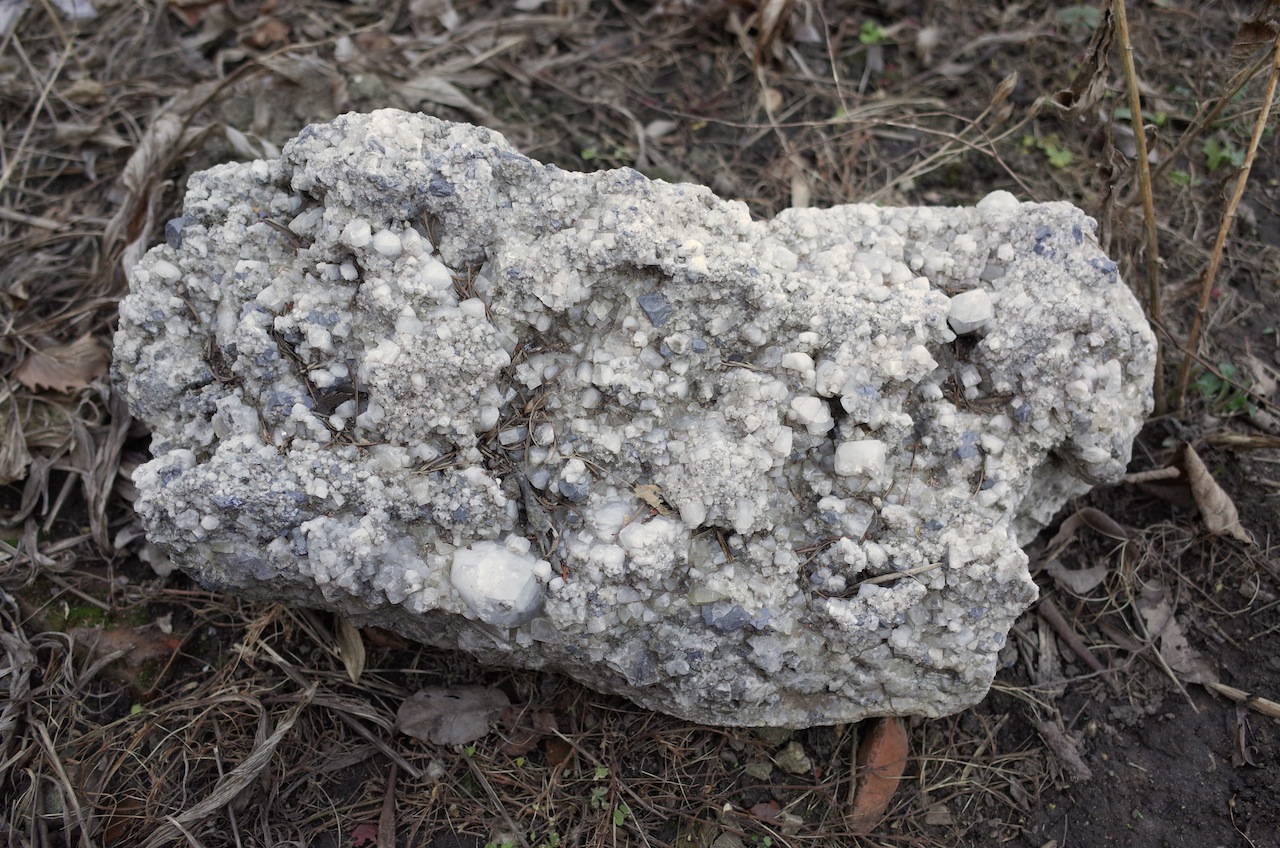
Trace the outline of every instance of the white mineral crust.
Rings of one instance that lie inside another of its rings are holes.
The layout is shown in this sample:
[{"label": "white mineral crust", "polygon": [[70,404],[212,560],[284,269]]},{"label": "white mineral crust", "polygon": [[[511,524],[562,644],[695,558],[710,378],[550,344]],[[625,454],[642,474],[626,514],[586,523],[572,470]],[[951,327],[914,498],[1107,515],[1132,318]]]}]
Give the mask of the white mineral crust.
[{"label": "white mineral crust", "polygon": [[946,715],[979,701],[987,690],[1011,622],[1037,596],[1020,547],[1070,499],[1122,473],[1151,400],[1154,339],[1131,293],[1093,239],[1094,222],[1068,203],[1024,204],[999,191],[972,208],[884,208],[867,205],[785,211],[768,222],[698,186],[652,182],[630,168],[582,175],[529,160],[492,131],[386,110],[309,127],[275,160],[217,166],[190,179],[184,213],[133,271],[115,345],[116,381],[153,435],[154,459],[136,471],[137,509],[153,542],[206,584],[254,597],[326,608],[494,663],[558,671],[656,709],[707,723],[804,727],[885,714]]}]

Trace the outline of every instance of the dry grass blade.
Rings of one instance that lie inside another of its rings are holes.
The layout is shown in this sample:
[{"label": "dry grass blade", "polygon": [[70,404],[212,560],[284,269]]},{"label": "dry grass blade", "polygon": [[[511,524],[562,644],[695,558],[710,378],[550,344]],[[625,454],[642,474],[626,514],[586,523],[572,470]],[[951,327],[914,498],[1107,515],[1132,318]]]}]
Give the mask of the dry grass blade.
[{"label": "dry grass blade", "polygon": [[302,693],[299,700],[288,712],[271,734],[262,739],[251,755],[223,778],[207,797],[178,814],[170,817],[157,827],[145,844],[145,848],[160,848],[171,844],[186,834],[187,830],[230,803],[246,788],[252,784],[270,763],[278,746],[293,728],[303,710],[309,705],[316,692],[314,683]]}]

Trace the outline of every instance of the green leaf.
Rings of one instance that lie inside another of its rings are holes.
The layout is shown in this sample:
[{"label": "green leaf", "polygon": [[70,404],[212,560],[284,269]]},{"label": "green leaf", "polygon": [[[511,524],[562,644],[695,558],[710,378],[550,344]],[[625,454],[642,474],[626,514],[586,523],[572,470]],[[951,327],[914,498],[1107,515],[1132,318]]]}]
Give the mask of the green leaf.
[{"label": "green leaf", "polygon": [[1186,171],[1174,169],[1169,173],[1170,181],[1179,186],[1185,187],[1191,184],[1191,175]]},{"label": "green leaf", "polygon": [[860,29],[859,39],[862,44],[869,46],[881,44],[885,40],[886,34],[883,28],[875,21],[868,20],[863,22]]},{"label": "green leaf", "polygon": [[1051,166],[1058,168],[1064,168],[1070,165],[1073,160],[1073,154],[1069,151],[1058,148],[1047,148],[1045,152]]},{"label": "green leaf", "polygon": [[613,821],[615,826],[621,826],[624,824],[631,812],[626,804],[620,804],[613,810]]},{"label": "green leaf", "polygon": [[1224,164],[1228,163],[1237,168],[1242,167],[1244,162],[1244,151],[1237,149],[1230,141],[1224,142],[1217,138],[1211,138],[1204,143],[1203,149],[1206,159],[1206,163],[1210,171],[1215,171]]}]

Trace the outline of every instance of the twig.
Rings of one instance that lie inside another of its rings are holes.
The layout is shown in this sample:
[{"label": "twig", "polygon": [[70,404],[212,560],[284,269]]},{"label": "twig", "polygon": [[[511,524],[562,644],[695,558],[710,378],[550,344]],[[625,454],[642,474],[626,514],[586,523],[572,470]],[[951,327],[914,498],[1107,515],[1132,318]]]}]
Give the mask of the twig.
[{"label": "twig", "polygon": [[1098,674],[1115,694],[1121,694],[1121,690],[1110,673],[1076,634],[1061,612],[1050,599],[1044,598],[1039,603],[1039,612],[1079,658]]},{"label": "twig", "polygon": [[[1159,246],[1150,168],[1138,81],[1133,56],[1133,49],[1128,29],[1125,0],[1113,0],[1112,4],[1115,17],[1116,33],[1119,38],[1136,151],[1136,160],[1143,203],[1146,242],[1147,312],[1153,321],[1162,322],[1161,293],[1159,283]],[[1162,415],[1168,410],[1163,367],[1163,345],[1157,337],[1154,385],[1155,415]]]},{"label": "twig", "polygon": [[1280,36],[1273,43],[1272,63],[1267,85],[1243,165],[1237,179],[1235,187],[1223,216],[1208,266],[1204,274],[1199,304],[1193,322],[1180,371],[1179,382],[1175,398],[1177,410],[1181,412],[1185,408],[1186,393],[1192,364],[1208,309],[1213,286],[1232,224],[1243,195],[1269,115],[1280,75]]},{"label": "twig", "polygon": [[1220,683],[1209,682],[1204,685],[1211,690],[1239,703],[1243,703],[1248,707],[1256,711],[1273,718],[1280,719],[1280,703],[1267,699],[1252,695],[1243,690]]}]

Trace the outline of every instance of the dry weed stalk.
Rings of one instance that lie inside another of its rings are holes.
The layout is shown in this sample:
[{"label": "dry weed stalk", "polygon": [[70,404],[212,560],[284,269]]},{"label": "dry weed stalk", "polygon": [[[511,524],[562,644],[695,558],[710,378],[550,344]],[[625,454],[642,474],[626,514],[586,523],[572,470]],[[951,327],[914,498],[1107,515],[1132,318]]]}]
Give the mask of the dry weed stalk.
[{"label": "dry weed stalk", "polygon": [[1263,134],[1266,128],[1280,76],[1280,33],[1272,43],[1271,67],[1261,104],[1243,163],[1227,206],[1223,213],[1209,263],[1203,274],[1199,301],[1181,365],[1174,404],[1180,412],[1184,409],[1192,364],[1195,360],[1217,273],[1237,211],[1244,194]]},{"label": "dry weed stalk", "polygon": [[[1116,34],[1119,38],[1136,151],[1135,155],[1143,204],[1146,251],[1146,304],[1149,317],[1158,328],[1163,325],[1159,271],[1159,248],[1154,198],[1138,78],[1133,57],[1133,49],[1127,21],[1126,0],[1110,0],[1110,6],[1114,12]],[[1163,415],[1167,408],[1163,360],[1164,340],[1158,336],[1155,367],[1154,394],[1156,415]]]}]

